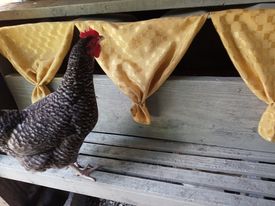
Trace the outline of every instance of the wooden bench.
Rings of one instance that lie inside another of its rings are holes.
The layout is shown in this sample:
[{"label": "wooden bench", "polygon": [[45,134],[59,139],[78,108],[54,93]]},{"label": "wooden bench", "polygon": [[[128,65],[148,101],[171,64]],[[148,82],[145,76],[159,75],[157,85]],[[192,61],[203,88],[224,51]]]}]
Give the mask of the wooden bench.
[{"label": "wooden bench", "polygon": [[[42,173],[31,173],[24,170],[14,159],[4,155],[0,155],[0,177],[18,180],[88,195],[105,198],[137,205],[269,205],[275,205],[275,145],[262,140],[256,132],[259,118],[266,105],[260,101],[249,91],[240,78],[228,78],[190,77],[172,78],[154,95],[148,100],[148,105],[153,117],[153,124],[149,126],[142,126],[133,122],[129,114],[130,102],[113,84],[105,75],[99,75],[94,77],[99,109],[99,121],[95,129],[86,139],[80,151],[79,160],[82,164],[98,164],[103,166],[93,175],[98,179],[95,183],[74,175],[70,169],[52,170]],[[5,79],[19,107],[23,108],[29,104],[32,86],[21,77],[17,75],[6,75]],[[56,78],[52,84],[52,88],[56,88],[62,78]]]}]

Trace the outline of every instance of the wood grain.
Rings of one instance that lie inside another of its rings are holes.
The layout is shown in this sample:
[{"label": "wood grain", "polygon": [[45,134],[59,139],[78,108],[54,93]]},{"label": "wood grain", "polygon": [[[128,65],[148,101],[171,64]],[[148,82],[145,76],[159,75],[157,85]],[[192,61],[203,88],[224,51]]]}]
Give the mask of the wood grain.
[{"label": "wood grain", "polygon": [[273,206],[275,203],[274,201],[261,199],[239,195],[230,194],[222,192],[193,187],[186,185],[180,185],[133,177],[98,171],[93,174],[97,178],[97,182],[87,181],[87,179],[75,176],[70,170],[49,170],[48,172],[40,173],[33,173],[25,171],[23,168],[18,166],[16,160],[10,157],[0,155],[0,176],[3,177],[46,186],[88,195],[110,199],[123,202],[127,202],[136,205],[155,206],[164,205],[175,206],[190,205],[219,206],[223,205],[238,206],[238,205],[247,206],[253,205],[258,206]]},{"label": "wood grain", "polygon": [[9,206],[4,200],[0,197],[0,206]]},{"label": "wood grain", "polygon": [[[249,4],[267,2],[262,0],[195,0],[197,1],[189,0],[157,0],[159,1],[151,0],[141,0],[137,1],[133,0],[78,0],[61,0],[57,1],[51,0],[38,0],[34,1],[28,1],[20,3],[13,3],[2,5],[0,7],[0,20],[11,20],[26,19],[43,18],[54,17],[75,16],[97,14],[111,13],[122,12],[139,11],[154,10],[180,8],[191,8],[213,6],[240,5],[243,4]],[[275,2],[271,0],[270,2]]]},{"label": "wood grain", "polygon": [[101,133],[92,132],[86,137],[85,142],[112,146],[117,146],[122,147],[154,151],[165,152],[183,154],[188,154],[195,155],[212,157],[227,158],[241,160],[258,161],[270,163],[275,163],[275,153],[265,152],[261,152],[250,150],[246,150],[230,148],[213,146],[200,144],[187,143],[176,141],[170,141],[158,139],[152,139],[121,135]]},{"label": "wood grain", "polygon": [[[257,132],[258,122],[262,114],[266,107],[266,104],[257,99],[246,86],[240,78],[192,77],[173,78],[167,81],[153,96],[149,98],[147,104],[152,116],[153,121],[150,126],[145,126],[135,123],[132,119],[129,111],[132,104],[127,97],[121,93],[105,75],[97,75],[95,78],[95,87],[99,110],[99,120],[94,130],[98,132],[119,134],[133,136],[137,136],[171,140],[184,142],[213,145],[218,146],[261,151],[274,153],[275,149],[275,144],[267,142],[260,137]],[[23,108],[30,104],[30,98],[33,86],[21,77],[17,75],[6,75],[5,79],[17,103],[19,108]],[[58,77],[52,82],[51,86],[54,90],[60,82],[62,78]]]},{"label": "wood grain", "polygon": [[[273,201],[263,200],[264,196],[274,198],[275,190],[275,183],[262,178],[275,178],[275,161],[274,145],[262,141],[256,132],[257,118],[265,108],[265,104],[260,101],[250,92],[240,78],[173,78],[167,81],[156,94],[149,99],[148,106],[154,118],[154,123],[150,126],[141,126],[133,122],[129,114],[130,102],[113,84],[106,76],[95,76],[95,85],[100,117],[94,132],[88,135],[80,151],[79,161],[84,165],[89,163],[102,165],[101,169],[93,175],[98,179],[95,184],[74,176],[70,170],[50,170],[44,173],[29,173],[23,170],[12,158],[0,156],[0,176],[70,191],[129,203],[137,205],[257,205],[274,205]],[[5,79],[21,109],[30,104],[30,98],[33,87],[21,77],[17,75],[6,75]],[[58,77],[50,85],[52,89],[56,89],[62,78]],[[224,190],[240,193],[240,195],[225,193]],[[251,197],[244,195],[248,193]],[[274,163],[268,164],[260,162]]]},{"label": "wood grain", "polygon": [[242,161],[231,160],[227,159],[213,158],[201,156],[185,155],[176,154],[143,150],[101,145],[94,145],[91,147],[88,143],[84,143],[80,151],[81,154],[86,154],[94,156],[98,156],[106,158],[111,158],[130,161],[150,164],[159,165],[164,165],[179,168],[195,169],[213,172],[220,172],[229,174],[246,175],[252,175],[260,177],[271,178],[275,179],[275,165]]},{"label": "wood grain", "polygon": [[95,165],[101,165],[100,171],[103,171],[130,176],[138,177],[148,179],[152,179],[164,182],[169,182],[188,185],[195,187],[199,187],[210,190],[216,190],[221,191],[225,190],[256,195],[261,196],[271,197],[275,198],[275,183],[271,182],[243,177],[233,176],[221,174],[217,174],[206,172],[169,167],[162,166],[143,163],[138,163],[130,161],[123,161],[114,159],[110,159],[99,157],[95,157],[84,155],[80,155],[79,160],[82,165],[90,164]]}]

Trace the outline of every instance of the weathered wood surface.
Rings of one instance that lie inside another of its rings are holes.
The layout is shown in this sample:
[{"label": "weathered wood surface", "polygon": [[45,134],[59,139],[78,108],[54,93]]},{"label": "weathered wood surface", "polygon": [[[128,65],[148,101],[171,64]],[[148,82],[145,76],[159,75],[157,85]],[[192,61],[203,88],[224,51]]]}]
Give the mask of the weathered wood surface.
[{"label": "weathered wood surface", "polygon": [[[79,153],[86,155],[79,158],[86,163],[96,163],[102,165],[106,171],[164,181],[187,184],[191,184],[196,186],[214,188],[222,190],[226,190],[267,196],[271,197],[275,197],[275,182],[269,182],[260,180],[264,176],[268,175],[269,171],[275,173],[275,165],[270,164],[250,162],[246,160],[247,156],[243,155],[244,151],[235,149],[235,159],[239,153],[238,160],[233,160],[229,157],[223,158],[222,154],[228,152],[228,148],[214,148],[219,150],[220,156],[215,153],[207,152],[211,146],[192,144],[194,148],[200,148],[201,154],[194,155],[194,150],[185,149],[184,143],[180,143],[179,147],[176,146],[177,142],[125,136],[124,139],[128,139],[128,143],[132,141],[133,145],[123,144],[122,137],[117,135],[91,133],[84,142],[96,142],[95,145],[88,143],[84,143]],[[263,152],[257,160],[272,163],[267,160]],[[251,156],[260,154],[252,151],[246,151],[247,153],[251,152]],[[250,175],[254,176],[258,176],[258,180],[249,178]],[[275,154],[267,153],[270,156],[274,158]],[[274,179],[274,173],[270,177]],[[166,147],[165,153],[162,149]],[[191,145],[187,143],[187,148]],[[136,147],[141,149],[131,149]],[[216,172],[219,174],[212,174]]]},{"label": "weathered wood surface", "polygon": [[0,196],[0,206],[8,206],[8,205]]},{"label": "weathered wood surface", "polygon": [[[91,164],[103,166],[94,175],[97,179],[96,183],[75,176],[70,169],[56,170],[50,170],[44,173],[31,173],[22,169],[14,159],[6,156],[0,156],[0,177],[9,178],[88,195],[105,198],[137,205],[229,205],[274,205],[275,191],[275,159],[274,144],[266,143],[256,134],[257,118],[265,108],[265,104],[260,101],[250,92],[240,78],[183,78],[171,79],[153,96],[149,100],[148,105],[154,118],[152,126],[141,126],[133,122],[129,114],[130,102],[113,84],[106,76],[95,76],[95,85],[100,117],[94,132],[89,134],[81,148],[79,158],[79,162],[84,165]],[[18,104],[21,109],[30,104],[30,98],[33,86],[17,75],[6,75],[5,79]],[[51,85],[52,89],[56,89],[62,78],[57,77]]]},{"label": "weathered wood surface", "polygon": [[[275,165],[270,164],[266,174],[262,170],[268,166],[264,163],[253,163],[245,161],[223,159],[221,158],[213,158],[209,161],[210,156],[196,156],[188,154],[188,151],[179,151],[180,153],[187,152],[187,154],[173,154],[174,147],[169,147],[170,151],[162,152],[163,153],[144,149],[140,150],[109,145],[98,143],[95,144],[89,143],[84,143],[80,151],[79,162],[84,165],[89,164],[97,164],[102,166],[94,175],[97,179],[96,183],[91,182],[74,176],[71,170],[50,170],[45,173],[30,173],[23,170],[14,159],[6,156],[0,156],[0,176],[60,189],[130,203],[138,205],[156,205],[160,204],[171,205],[251,205],[273,205],[275,202],[264,200],[263,196],[274,198],[275,194],[275,182],[260,179],[274,170]],[[162,148],[166,146],[164,140],[155,140],[157,144]],[[239,171],[239,164],[252,166]],[[197,170],[205,159],[209,160],[203,165],[203,171]],[[224,190],[236,193],[240,193],[240,195],[225,193]],[[224,166],[223,162],[229,162],[225,169],[219,169]],[[218,174],[212,173],[213,169],[219,171]],[[244,194],[252,195],[254,197],[248,197]],[[246,175],[248,170],[250,170],[249,174],[253,176]],[[257,174],[259,179],[253,179]],[[87,140],[93,137],[92,133]],[[196,145],[203,148],[205,145]],[[273,179],[275,174],[270,174]],[[104,135],[111,137],[116,135]],[[146,138],[142,138],[146,142]]]},{"label": "weathered wood surface", "polygon": [[197,144],[180,142],[176,141],[170,141],[158,139],[141,138],[132,136],[119,135],[113,134],[97,133],[93,132],[88,135],[85,140],[86,142],[91,143],[106,145],[111,145],[121,147],[138,149],[155,151],[175,153],[182,154],[187,154],[203,156],[224,158],[253,161],[259,161],[264,162],[275,163],[275,153],[263,152],[254,151],[250,150],[245,150],[230,148],[214,146]]},{"label": "weathered wood surface", "polygon": [[[212,145],[235,148],[254,150],[274,153],[275,149],[275,144],[264,141],[257,133],[258,122],[262,113],[266,109],[266,104],[257,99],[247,87],[240,78],[185,77],[168,80],[160,89],[158,92],[148,99],[148,108],[152,115],[153,121],[150,126],[145,126],[137,124],[132,120],[129,110],[132,104],[127,97],[121,93],[107,77],[103,75],[97,75],[95,78],[95,86],[99,109],[99,120],[94,131],[134,136],[141,136],[186,142]],[[33,86],[17,75],[7,75],[5,78],[8,85],[14,96],[19,108],[23,108],[30,104],[30,98]],[[62,78],[55,78],[51,86],[55,89]]]},{"label": "weathered wood surface", "polygon": [[85,156],[81,155],[79,159],[84,164],[91,163],[95,164],[99,164],[103,166],[101,170],[108,172],[131,176],[140,177],[147,179],[151,179],[160,181],[164,181],[179,184],[183,184],[206,189],[222,191],[224,190],[270,197],[275,197],[275,183],[243,177],[218,174],[193,170],[163,166],[146,163],[140,163],[129,161],[97,157]]},{"label": "weathered wood surface", "polygon": [[172,167],[187,168],[189,169],[204,170],[212,172],[218,172],[241,175],[252,175],[260,177],[269,178],[275,179],[275,165],[259,163],[240,161],[225,159],[206,157],[202,156],[184,155],[177,154],[143,150],[125,148],[119,147],[100,145],[94,145],[91,147],[86,144],[84,144],[80,153],[108,158],[113,158],[131,161],[140,162],[147,162],[148,164],[163,165],[167,165]]},{"label": "weathered wood surface", "polygon": [[[222,174],[212,174],[207,172],[196,171],[170,167],[166,166],[164,162],[163,165],[148,164],[144,158],[144,163],[140,163],[134,162],[135,157],[141,154],[129,154],[128,161],[101,157],[99,153],[88,154],[82,149],[83,155],[79,155],[79,161],[83,164],[91,163],[102,165],[102,168],[93,174],[97,179],[96,183],[74,176],[71,170],[50,170],[44,173],[31,173],[23,170],[14,159],[6,156],[0,156],[0,176],[2,177],[14,179],[69,191],[126,202],[137,205],[158,205],[162,204],[167,205],[244,205],[273,205],[275,202],[262,199],[262,196],[273,197],[275,193],[275,183],[259,180],[250,179],[249,177],[238,177]],[[259,197],[248,197],[243,194],[239,195],[227,193],[222,190],[227,190],[247,193]],[[90,150],[97,145],[89,144]],[[194,166],[197,163],[193,162]]]},{"label": "weathered wood surface", "polygon": [[96,14],[136,11],[155,10],[165,9],[184,8],[206,7],[209,6],[219,6],[247,4],[267,2],[275,2],[275,1],[251,0],[183,0],[138,0],[140,1],[132,0],[76,0],[61,0],[57,1],[51,0],[35,0],[33,1],[27,1],[19,3],[12,3],[8,4],[0,5],[0,20],[10,20],[27,19],[42,18],[55,17],[74,16]]}]

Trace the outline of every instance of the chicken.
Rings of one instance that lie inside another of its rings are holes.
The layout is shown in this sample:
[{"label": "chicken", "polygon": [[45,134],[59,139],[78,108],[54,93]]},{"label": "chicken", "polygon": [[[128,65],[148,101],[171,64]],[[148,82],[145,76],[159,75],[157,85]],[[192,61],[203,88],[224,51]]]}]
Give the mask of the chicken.
[{"label": "chicken", "polygon": [[0,151],[4,152],[16,158],[27,170],[44,171],[50,168],[62,168],[68,166],[75,168],[81,174],[88,177],[95,168],[88,166],[82,170],[76,162],[79,150],[86,136],[94,127],[97,122],[98,116],[98,111],[94,89],[93,81],[94,63],[94,57],[98,57],[100,53],[100,44],[101,36],[94,30],[91,29],[80,34],[80,39],[72,49],[70,54],[66,72],[60,85],[55,92],[50,94],[41,100],[20,111],[16,110],[4,110],[0,111]]}]

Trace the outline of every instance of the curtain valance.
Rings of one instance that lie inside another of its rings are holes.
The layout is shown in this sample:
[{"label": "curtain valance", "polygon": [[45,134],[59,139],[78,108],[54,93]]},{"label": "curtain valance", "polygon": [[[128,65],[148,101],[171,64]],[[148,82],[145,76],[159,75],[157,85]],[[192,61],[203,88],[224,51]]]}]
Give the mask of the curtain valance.
[{"label": "curtain valance", "polygon": [[197,16],[182,18],[175,17],[173,18],[162,18],[145,21],[126,23],[115,23],[95,21],[78,22],[76,25],[79,30],[83,31],[90,27],[95,29],[104,36],[104,41],[102,41],[102,49],[100,57],[97,60],[100,66],[113,82],[132,100],[133,104],[131,111],[134,121],[144,124],[150,124],[151,120],[149,113],[146,106],[146,99],[156,91],[166,80],[182,58],[195,36],[200,29],[206,19],[205,15]]},{"label": "curtain valance", "polygon": [[243,10],[236,9],[238,10],[231,10],[214,13],[210,16],[230,57],[245,83],[257,97],[268,104],[268,106],[260,121],[258,129],[259,134],[268,141],[275,141],[275,107],[274,103],[275,99],[275,9]]},{"label": "curtain valance", "polygon": [[32,96],[32,102],[36,101],[50,93],[49,89],[46,86],[54,77],[62,63],[69,49],[73,35],[74,24],[70,22],[66,23],[59,22],[57,23],[44,23],[30,24],[0,28],[0,53],[8,59],[16,70],[27,80],[35,86]]},{"label": "curtain valance", "polygon": [[[32,96],[33,103],[50,92],[46,86],[54,77],[70,47],[75,25],[79,31],[83,31],[91,27],[97,31],[106,38],[102,43],[102,51],[100,56],[97,60],[101,67],[118,88],[132,100],[131,114],[136,122],[144,124],[150,124],[151,118],[146,106],[146,99],[156,91],[167,79],[184,55],[196,35],[206,20],[208,14],[194,16],[176,17],[169,17],[128,23],[99,21],[83,21],[63,22],[30,24],[0,28],[0,53],[7,58],[21,75],[35,86]],[[275,9],[264,9],[244,10],[238,9],[211,13],[210,16],[231,59],[244,81],[256,96],[266,102],[268,106],[259,123],[259,134],[269,141],[275,141],[275,31]]]},{"label": "curtain valance", "polygon": [[70,47],[75,25],[81,32],[90,27],[98,31],[104,38],[101,54],[97,61],[105,72],[122,91],[132,100],[133,104],[131,111],[134,121],[144,124],[150,124],[151,120],[149,113],[146,106],[146,98],[155,92],[164,82],[169,76],[183,56],[196,34],[200,29],[206,19],[206,15],[198,16],[162,18],[152,20],[127,23],[118,23],[102,21],[77,21],[65,23],[60,22],[54,23],[40,23],[0,28],[0,52],[12,63],[14,67],[21,75],[35,86],[32,96],[32,103],[47,95],[49,91],[46,86],[53,78],[61,64]]}]

